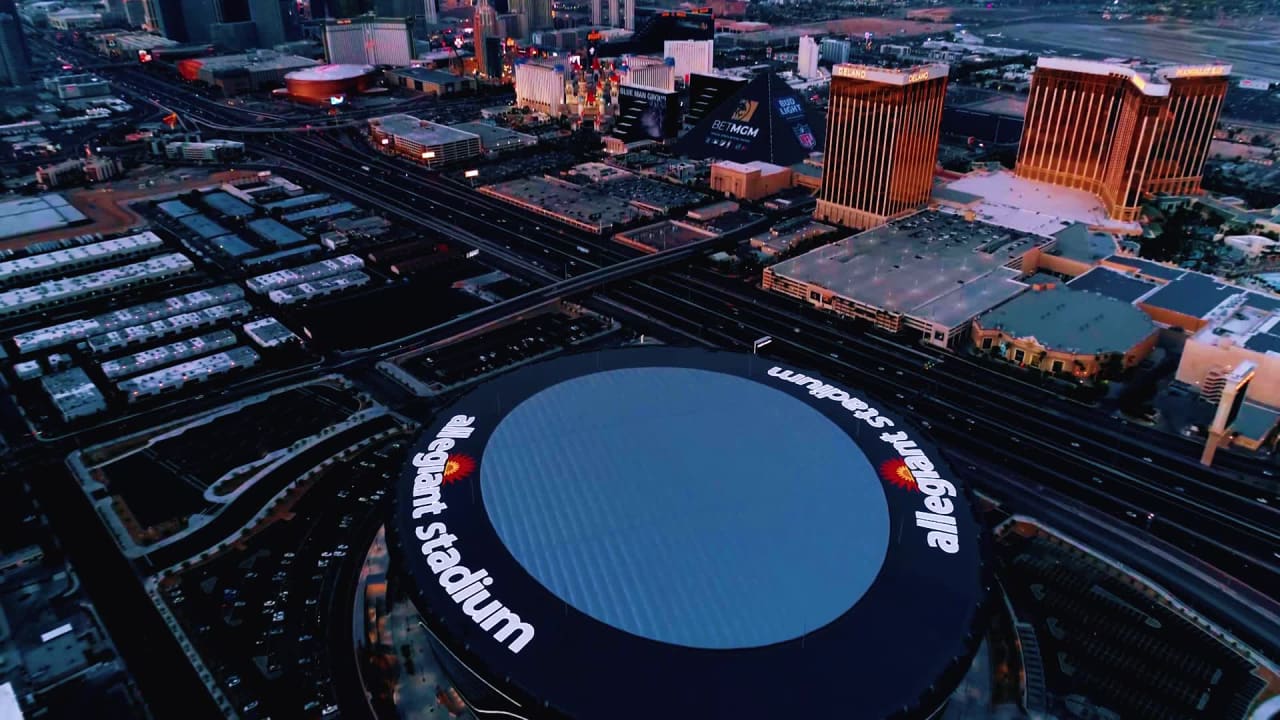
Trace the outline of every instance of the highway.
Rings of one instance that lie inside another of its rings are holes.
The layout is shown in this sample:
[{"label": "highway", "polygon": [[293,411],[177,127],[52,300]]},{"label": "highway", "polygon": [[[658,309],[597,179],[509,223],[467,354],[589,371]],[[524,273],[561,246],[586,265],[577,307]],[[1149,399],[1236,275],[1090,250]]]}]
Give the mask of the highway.
[{"label": "highway", "polygon": [[[791,304],[742,288],[726,288],[723,281],[695,271],[652,279],[635,287],[636,295],[609,293],[631,306],[657,315],[667,323],[704,333],[708,324],[741,325],[738,333],[716,330],[721,341],[740,347],[762,334],[783,335],[802,327],[806,347],[827,366],[831,354],[843,351],[852,372],[869,363],[892,363],[897,371],[932,383],[934,398],[981,417],[984,425],[1011,438],[1029,437],[1037,452],[1076,470],[1094,486],[1110,484],[1109,493],[1132,493],[1133,512],[1156,513],[1151,524],[1182,534],[1188,543],[1230,546],[1220,549],[1242,577],[1250,577],[1256,568],[1280,574],[1280,557],[1270,555],[1279,544],[1276,509],[1258,502],[1252,484],[1236,494],[1223,488],[1230,483],[1220,474],[1199,465],[1191,454],[1153,445],[1146,433],[1136,443],[1124,436],[1137,427],[1112,422],[1110,428],[1034,386],[1024,386],[955,358],[946,359],[927,374],[921,372],[925,361],[940,357],[885,342],[846,322],[838,328]],[[370,171],[353,168],[352,149],[325,137],[287,137],[268,139],[263,150],[302,166],[315,180],[418,221],[458,241],[483,250],[490,261],[513,274],[549,284],[509,303],[516,310],[595,289],[645,268],[647,257],[662,265],[663,254],[638,257],[598,238],[534,224],[517,210],[440,176],[367,150],[363,161]],[[916,383],[905,381],[891,393],[912,399],[921,394]],[[1242,542],[1245,552],[1239,558],[1229,551]],[[490,309],[499,320],[508,307]],[[573,272],[583,273],[567,280],[552,279]],[[1004,386],[999,397],[992,397],[992,386]],[[734,306],[737,316],[716,310]],[[666,259],[683,260],[693,255],[671,255]],[[581,245],[592,249],[585,257],[577,248]],[[1009,424],[994,426],[1001,417]]]},{"label": "highway", "polygon": [[[547,224],[451,180],[365,149],[362,162],[371,170],[357,170],[352,148],[321,136],[272,134],[247,140],[261,153],[285,159],[315,182],[417,222],[483,252],[486,262],[541,286],[501,307],[488,308],[454,328],[433,328],[421,337],[369,351],[384,355],[478,323],[498,322],[554,298],[604,293],[597,300],[626,305],[685,332],[726,347],[743,348],[764,334],[776,338],[769,351],[785,360],[817,367],[870,391],[885,404],[925,419],[946,447],[980,449],[979,457],[1023,472],[1066,497],[1115,516],[1231,574],[1222,583],[1243,592],[1280,586],[1280,519],[1274,482],[1258,476],[1262,466],[1244,459],[1230,459],[1232,469],[1255,473],[1253,478],[1237,478],[1199,465],[1191,443],[1122,421],[1102,417],[1029,384],[1020,383],[964,359],[907,346],[857,325],[826,316],[693,266],[635,280],[663,266],[690,260],[699,254],[641,256],[602,239]],[[242,111],[215,103],[199,104],[159,80],[128,70],[131,81],[198,121],[233,127],[243,123]],[[976,481],[999,497],[999,483]],[[343,362],[370,358],[362,353]]]}]

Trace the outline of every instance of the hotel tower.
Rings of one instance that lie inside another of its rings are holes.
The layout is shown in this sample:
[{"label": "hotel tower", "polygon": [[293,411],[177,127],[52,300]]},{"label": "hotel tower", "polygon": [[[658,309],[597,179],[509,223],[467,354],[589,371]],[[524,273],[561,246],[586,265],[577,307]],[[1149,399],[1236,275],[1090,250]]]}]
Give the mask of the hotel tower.
[{"label": "hotel tower", "polygon": [[1181,195],[1199,193],[1203,165],[1227,88],[1229,65],[1177,66],[1147,70],[1132,65],[1064,58],[1039,58],[1032,80],[1024,127],[1016,165],[1017,176],[1088,191],[1098,196],[1111,219],[1137,221],[1143,196],[1155,193]]},{"label": "hotel tower", "polygon": [[891,69],[839,63],[832,72],[822,184],[815,214],[818,219],[864,230],[913,211],[927,203],[931,192],[937,152],[939,131],[949,67],[940,63],[904,69]]}]

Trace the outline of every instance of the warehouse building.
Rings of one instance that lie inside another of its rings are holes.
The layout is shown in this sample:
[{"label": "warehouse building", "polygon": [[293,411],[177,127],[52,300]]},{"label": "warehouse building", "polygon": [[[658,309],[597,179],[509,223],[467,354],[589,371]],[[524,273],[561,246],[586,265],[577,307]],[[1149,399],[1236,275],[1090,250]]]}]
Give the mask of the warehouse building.
[{"label": "warehouse building", "polygon": [[263,295],[275,290],[340,274],[362,270],[364,266],[363,260],[355,255],[349,254],[293,268],[286,269],[250,278],[244,283],[251,291]]},{"label": "warehouse building", "polygon": [[466,91],[473,91],[476,87],[475,80],[470,77],[422,67],[405,67],[386,71],[385,75],[391,84],[413,91],[434,95],[438,97],[451,95]]},{"label": "warehouse building", "polygon": [[104,355],[127,347],[146,344],[162,338],[220,324],[232,319],[251,315],[254,311],[253,306],[242,299],[210,307],[112,331],[107,333],[90,337],[86,343],[89,352],[95,355]]},{"label": "warehouse building", "polygon": [[163,320],[167,318],[242,299],[245,293],[237,284],[227,284],[191,292],[157,301],[131,306],[86,319],[78,319],[17,334],[13,339],[13,344],[19,354],[27,354],[50,348],[77,342],[96,335],[101,335],[132,326]]},{"label": "warehouse building", "polygon": [[40,380],[42,387],[64,422],[68,422],[100,413],[106,410],[105,398],[83,369],[77,367],[46,376]]},{"label": "warehouse building", "polygon": [[143,372],[235,345],[238,339],[231,330],[220,330],[215,332],[182,340],[101,363],[101,368],[107,379],[114,380]]},{"label": "warehouse building", "polygon": [[290,305],[306,302],[311,300],[365,285],[370,281],[370,277],[362,271],[355,271],[327,277],[290,286],[270,291],[267,296],[272,302],[278,305]]},{"label": "warehouse building", "polygon": [[161,281],[194,271],[195,265],[184,255],[172,253],[157,256],[140,262],[73,277],[47,281],[39,285],[24,287],[0,293],[0,317],[10,317],[53,307],[94,295],[116,292],[124,289]]},{"label": "warehouse building", "polygon": [[164,393],[176,391],[190,384],[205,382],[215,377],[232,372],[244,370],[257,364],[260,358],[256,352],[246,346],[238,346],[217,354],[188,361],[116,383],[119,390],[125,393],[130,403],[135,402]]},{"label": "warehouse building", "polygon": [[163,247],[163,241],[150,230],[136,234],[52,251],[0,262],[0,286],[38,280],[119,261],[133,259],[151,254]]},{"label": "warehouse building", "polygon": [[287,75],[294,71],[319,65],[318,61],[303,57],[259,50],[243,54],[182,59],[177,63],[179,74],[188,81],[197,81],[221,89],[225,95],[230,96],[283,86]]}]

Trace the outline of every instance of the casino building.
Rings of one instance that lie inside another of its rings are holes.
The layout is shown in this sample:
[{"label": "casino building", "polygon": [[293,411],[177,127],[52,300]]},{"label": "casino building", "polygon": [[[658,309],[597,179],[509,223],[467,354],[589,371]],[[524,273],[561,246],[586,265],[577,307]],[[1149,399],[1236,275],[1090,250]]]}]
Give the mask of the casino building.
[{"label": "casino building", "polygon": [[928,202],[932,186],[949,66],[940,63],[904,69],[892,69],[840,63],[833,68],[823,178],[815,216],[819,219],[863,230],[918,210]]},{"label": "casino building", "polygon": [[1088,191],[1098,195],[1112,219],[1137,221],[1143,197],[1157,192],[1179,195],[1199,193],[1205,158],[1228,85],[1229,65],[1173,66],[1151,70],[1139,65],[1042,56],[1033,75],[1015,173],[1022,177]]},{"label": "casino building", "polygon": [[983,539],[966,490],[930,443],[903,418],[883,412],[857,391],[807,371],[742,354],[667,347],[646,347],[574,354],[522,367],[491,380],[447,407],[425,426],[395,487],[390,533],[395,576],[413,599],[442,668],[478,717],[597,719],[810,717],[927,718],[938,712],[967,671],[983,635],[990,579]]}]

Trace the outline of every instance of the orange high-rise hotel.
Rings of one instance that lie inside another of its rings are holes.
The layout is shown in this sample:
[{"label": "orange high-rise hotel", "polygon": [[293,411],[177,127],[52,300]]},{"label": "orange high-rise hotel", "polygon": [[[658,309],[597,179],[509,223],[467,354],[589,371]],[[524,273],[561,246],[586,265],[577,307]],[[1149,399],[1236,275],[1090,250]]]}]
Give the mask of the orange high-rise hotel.
[{"label": "orange high-rise hotel", "polygon": [[949,67],[944,64],[932,64],[906,69],[892,69],[842,63],[833,68],[827,124],[827,136],[821,187],[815,217],[849,227],[864,229],[882,224],[888,220],[916,210],[928,202],[933,182],[942,112]]},{"label": "orange high-rise hotel", "polygon": [[1138,220],[1143,196],[1156,193],[1180,195],[1199,193],[1203,166],[1228,83],[1230,65],[1177,66],[1160,68],[1151,73],[1128,65],[1076,59],[1041,57],[1033,75],[1022,138],[1015,171],[1018,176],[1091,192],[1099,196],[1109,217],[1123,221]]}]

